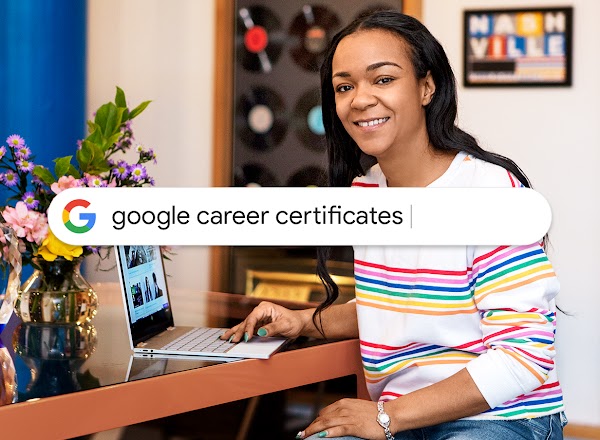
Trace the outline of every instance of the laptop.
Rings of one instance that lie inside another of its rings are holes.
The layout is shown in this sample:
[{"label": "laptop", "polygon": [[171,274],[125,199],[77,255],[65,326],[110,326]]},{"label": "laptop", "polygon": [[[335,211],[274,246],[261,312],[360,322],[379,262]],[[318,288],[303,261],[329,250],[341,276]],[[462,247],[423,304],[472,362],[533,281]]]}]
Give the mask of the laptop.
[{"label": "laptop", "polygon": [[158,355],[208,356],[226,358],[247,358],[266,359],[281,348],[288,339],[277,337],[254,337],[248,342],[231,343],[219,338],[226,329],[221,328],[199,327],[200,328],[175,326],[173,312],[171,306],[162,256],[159,246],[132,246],[120,245],[115,247],[118,270],[128,324],[128,331],[131,348],[136,353]]}]

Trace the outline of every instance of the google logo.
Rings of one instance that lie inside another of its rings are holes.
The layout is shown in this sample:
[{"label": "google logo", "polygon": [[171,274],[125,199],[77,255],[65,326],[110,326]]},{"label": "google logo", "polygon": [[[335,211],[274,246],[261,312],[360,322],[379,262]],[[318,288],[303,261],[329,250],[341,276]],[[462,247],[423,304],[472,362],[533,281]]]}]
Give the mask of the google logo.
[{"label": "google logo", "polygon": [[70,214],[72,209],[78,207],[88,208],[91,203],[87,201],[82,199],[75,199],[66,205],[63,211],[62,220],[67,229],[73,232],[78,234],[87,232],[92,229],[95,223],[96,219],[96,213],[79,213],[79,220],[86,221],[86,224],[82,226],[76,226],[71,222],[70,218]]}]

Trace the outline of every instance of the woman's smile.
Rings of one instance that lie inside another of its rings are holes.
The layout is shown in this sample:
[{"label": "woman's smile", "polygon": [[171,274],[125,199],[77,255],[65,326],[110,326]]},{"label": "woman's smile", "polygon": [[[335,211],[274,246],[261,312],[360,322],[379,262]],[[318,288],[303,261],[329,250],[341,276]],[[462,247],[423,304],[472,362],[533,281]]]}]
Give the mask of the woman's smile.
[{"label": "woman's smile", "polygon": [[362,128],[366,131],[371,131],[371,130],[379,128],[384,124],[391,118],[388,117],[381,118],[362,119],[354,122],[354,124]]}]

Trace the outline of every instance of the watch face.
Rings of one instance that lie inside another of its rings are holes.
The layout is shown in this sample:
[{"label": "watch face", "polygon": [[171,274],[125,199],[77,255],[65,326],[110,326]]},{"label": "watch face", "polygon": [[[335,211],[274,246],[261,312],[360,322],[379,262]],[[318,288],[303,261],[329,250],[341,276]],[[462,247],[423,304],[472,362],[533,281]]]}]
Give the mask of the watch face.
[{"label": "watch face", "polygon": [[377,418],[379,423],[383,426],[386,427],[389,425],[390,421],[390,417],[386,414],[385,413],[383,414],[378,414]]}]

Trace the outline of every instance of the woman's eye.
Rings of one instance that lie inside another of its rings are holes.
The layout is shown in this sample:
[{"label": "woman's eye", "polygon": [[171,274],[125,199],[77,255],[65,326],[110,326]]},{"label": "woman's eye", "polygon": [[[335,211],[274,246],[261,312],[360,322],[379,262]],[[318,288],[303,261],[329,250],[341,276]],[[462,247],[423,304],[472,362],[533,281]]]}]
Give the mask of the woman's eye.
[{"label": "woman's eye", "polygon": [[389,83],[393,81],[393,78],[388,77],[384,77],[377,80],[378,85],[379,84],[385,84]]},{"label": "woman's eye", "polygon": [[351,89],[351,86],[347,85],[341,85],[336,88],[336,92],[341,93],[345,92]]}]

